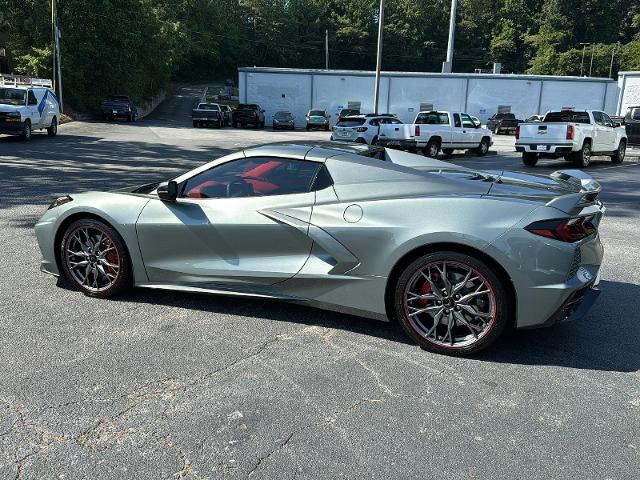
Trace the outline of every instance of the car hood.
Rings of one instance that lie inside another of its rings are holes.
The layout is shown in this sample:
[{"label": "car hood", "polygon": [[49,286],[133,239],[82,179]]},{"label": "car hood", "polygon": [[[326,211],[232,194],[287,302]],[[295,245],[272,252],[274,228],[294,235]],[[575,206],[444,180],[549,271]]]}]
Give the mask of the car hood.
[{"label": "car hood", "polygon": [[0,112],[3,113],[7,113],[19,111],[24,106],[16,106],[12,105],[0,104]]}]

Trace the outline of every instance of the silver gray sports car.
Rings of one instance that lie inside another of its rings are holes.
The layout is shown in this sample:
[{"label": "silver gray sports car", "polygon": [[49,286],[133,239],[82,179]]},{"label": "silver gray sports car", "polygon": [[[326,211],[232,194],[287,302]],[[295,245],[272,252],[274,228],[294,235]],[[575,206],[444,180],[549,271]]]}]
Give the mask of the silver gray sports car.
[{"label": "silver gray sports car", "polygon": [[471,354],[493,343],[507,327],[524,328],[540,327],[583,316],[595,300],[603,251],[597,230],[605,209],[598,199],[601,185],[579,170],[558,171],[548,177],[505,172],[481,172],[400,151],[362,145],[288,143],[260,146],[225,156],[167,182],[116,191],[73,194],[57,198],[34,228],[43,257],[41,270],[56,275],[62,274],[87,296],[110,297],[133,285],[142,287],[282,299],[384,320],[397,319],[409,336],[427,350],[454,355]]}]

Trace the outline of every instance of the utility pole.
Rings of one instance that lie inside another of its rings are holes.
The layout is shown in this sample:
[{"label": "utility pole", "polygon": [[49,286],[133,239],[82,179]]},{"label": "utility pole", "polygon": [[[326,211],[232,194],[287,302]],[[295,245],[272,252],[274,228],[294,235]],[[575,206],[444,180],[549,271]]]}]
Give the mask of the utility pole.
[{"label": "utility pole", "polygon": [[63,92],[61,76],[61,66],[60,41],[60,30],[58,27],[57,0],[53,0],[53,12],[54,28],[53,26],[54,34],[55,58],[56,68],[57,72],[54,72],[54,76],[57,74],[58,99],[60,108],[60,112],[63,112]]},{"label": "utility pole", "polygon": [[329,46],[328,29],[326,29],[325,32],[325,55],[326,59],[325,66],[326,70],[329,70]]},{"label": "utility pole", "polygon": [[612,72],[614,60],[614,58],[616,51],[616,45],[614,45],[611,58],[609,74],[609,78],[612,78]]},{"label": "utility pole", "polygon": [[52,87],[55,92],[56,89],[56,55],[55,38],[56,34],[55,21],[55,3],[54,5],[55,0],[51,0],[51,15],[52,37],[52,45],[53,43],[52,52]]},{"label": "utility pole", "polygon": [[379,25],[378,34],[377,53],[377,57],[375,79],[374,104],[374,111],[373,113],[377,114],[378,112],[380,89],[381,56],[382,54],[383,29],[384,23],[384,0],[380,0],[379,13]]},{"label": "utility pole", "polygon": [[580,74],[581,78],[583,76],[584,68],[584,62],[585,52],[586,46],[590,45],[590,43],[581,43],[581,44],[583,47],[582,55],[581,68]]},{"label": "utility pole", "polygon": [[590,45],[592,46],[591,59],[589,72],[589,76],[590,78],[592,74],[593,60],[594,56],[594,52],[595,44]]},{"label": "utility pole", "polygon": [[450,20],[447,53],[446,61],[443,65],[443,73],[451,73],[452,69],[452,65],[454,48],[455,28],[456,22],[457,4],[457,0],[452,0],[451,3]]}]

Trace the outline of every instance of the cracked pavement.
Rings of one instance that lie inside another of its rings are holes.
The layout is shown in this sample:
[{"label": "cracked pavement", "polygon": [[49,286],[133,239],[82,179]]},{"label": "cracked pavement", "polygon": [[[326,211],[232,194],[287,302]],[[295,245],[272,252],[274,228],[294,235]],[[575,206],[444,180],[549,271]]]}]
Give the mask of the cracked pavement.
[{"label": "cracked pavement", "polygon": [[[606,254],[600,298],[586,320],[545,330],[515,332],[486,353],[465,360],[426,353],[410,343],[397,326],[280,302],[137,289],[111,301],[87,298],[38,270],[39,256],[32,225],[55,195],[90,188],[110,189],[165,178],[244,145],[297,138],[324,139],[327,133],[192,129],[187,115],[200,89],[191,86],[168,100],[148,119],[132,125],[75,122],[61,127],[57,139],[37,135],[30,144],[0,136],[0,232],[3,248],[0,283],[0,479],[74,479],[399,478],[465,479],[634,478],[640,467],[640,316],[638,312],[640,248],[636,242],[640,213],[640,166],[634,158],[617,167],[600,160],[588,171],[603,183],[608,211],[601,228]],[[497,155],[482,158],[454,155],[455,163],[491,169],[522,167],[512,150],[512,137],[496,137]],[[541,174],[566,167],[561,160],[541,163]]]}]

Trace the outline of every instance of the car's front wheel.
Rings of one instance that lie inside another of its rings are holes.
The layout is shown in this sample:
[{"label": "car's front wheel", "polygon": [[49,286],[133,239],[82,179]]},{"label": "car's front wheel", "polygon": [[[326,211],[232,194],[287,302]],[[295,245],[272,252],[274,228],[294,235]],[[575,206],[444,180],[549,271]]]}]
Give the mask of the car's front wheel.
[{"label": "car's front wheel", "polygon": [[619,145],[617,149],[611,157],[613,163],[618,164],[623,162],[626,154],[626,142],[625,140],[621,140]]},{"label": "car's front wheel", "polygon": [[31,140],[32,135],[32,131],[31,124],[29,120],[26,120],[23,124],[22,130],[22,134],[21,135],[23,140],[27,141]]},{"label": "car's front wheel", "polygon": [[118,294],[132,284],[132,274],[128,252],[121,237],[114,229],[102,222],[92,219],[81,219],[71,224],[65,232],[59,246],[60,250],[60,257],[65,275],[75,286],[79,290],[89,296],[105,298]]},{"label": "car's front wheel", "polygon": [[451,355],[468,355],[486,348],[498,339],[508,324],[509,300],[505,289],[499,278],[487,264],[471,256],[455,252],[443,251],[422,256],[407,266],[400,276],[394,291],[394,313],[407,334],[421,346],[429,351]]},{"label": "car's front wheel", "polygon": [[57,118],[53,117],[50,127],[47,128],[47,133],[50,137],[54,137],[57,135],[58,123]]}]

